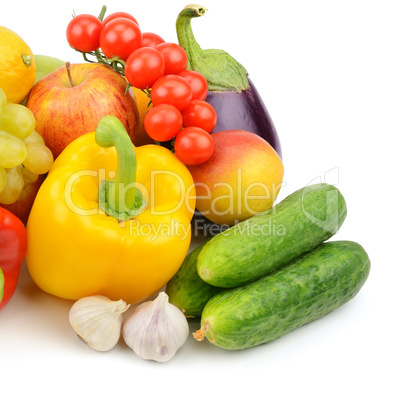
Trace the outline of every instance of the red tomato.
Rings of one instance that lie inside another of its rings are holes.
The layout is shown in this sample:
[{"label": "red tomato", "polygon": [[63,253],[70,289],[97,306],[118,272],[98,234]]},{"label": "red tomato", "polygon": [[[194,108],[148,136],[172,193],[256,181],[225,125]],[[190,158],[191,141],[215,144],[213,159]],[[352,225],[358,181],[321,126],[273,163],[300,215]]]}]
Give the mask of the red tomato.
[{"label": "red tomato", "polygon": [[167,103],[175,107],[181,111],[187,107],[192,99],[192,95],[191,88],[188,82],[183,78],[179,76],[175,75],[164,75],[156,81],[152,87],[151,92],[151,100],[154,105],[163,104]]},{"label": "red tomato", "polygon": [[177,44],[168,42],[165,42],[160,44],[155,47],[158,51],[160,51],[164,59],[165,63],[165,74],[177,74],[186,69],[188,61],[187,56],[183,48]]},{"label": "red tomato", "polygon": [[133,21],[138,25],[139,25],[137,20],[130,14],[125,12],[115,12],[104,18],[102,22],[103,26],[107,25],[106,24],[114,19],[119,18],[125,18],[129,19]]},{"label": "red tomato", "polygon": [[197,165],[205,162],[212,157],[214,150],[214,144],[212,136],[203,129],[196,127],[187,127],[180,131],[175,140],[175,145],[174,147],[176,156],[185,164],[190,165]]},{"label": "red tomato", "polygon": [[100,36],[100,46],[104,54],[108,58],[117,57],[125,61],[131,53],[142,46],[142,37],[141,32],[137,24],[132,20],[125,18],[116,18],[109,22],[103,29]]},{"label": "red tomato", "polygon": [[182,77],[188,81],[191,87],[193,95],[193,99],[205,100],[207,96],[208,92],[208,84],[206,80],[203,75],[196,71],[190,70],[185,70],[177,74]]},{"label": "red tomato", "polygon": [[215,109],[207,102],[195,99],[191,101],[187,108],[182,111],[183,123],[183,127],[188,127],[193,126],[198,127],[203,129],[209,133],[211,133],[215,126],[217,122],[217,115]]},{"label": "red tomato", "polygon": [[164,75],[164,61],[162,56],[156,49],[149,47],[141,47],[130,54],[125,63],[125,75],[129,83],[136,88],[142,89],[151,88],[157,79]]},{"label": "red tomato", "polygon": [[97,50],[99,47],[99,40],[102,29],[103,28],[102,23],[97,17],[87,14],[80,14],[72,19],[67,26],[66,33],[67,40],[70,46],[75,49],[82,52],[89,52]]},{"label": "red tomato", "polygon": [[142,40],[143,46],[151,47],[155,47],[160,44],[165,42],[163,38],[162,38],[158,35],[154,33],[149,32],[145,32],[143,33],[142,34]]},{"label": "red tomato", "polygon": [[157,141],[168,141],[178,134],[182,127],[182,117],[178,109],[168,104],[161,104],[151,108],[146,114],[144,120],[144,126],[147,133],[151,138]]}]

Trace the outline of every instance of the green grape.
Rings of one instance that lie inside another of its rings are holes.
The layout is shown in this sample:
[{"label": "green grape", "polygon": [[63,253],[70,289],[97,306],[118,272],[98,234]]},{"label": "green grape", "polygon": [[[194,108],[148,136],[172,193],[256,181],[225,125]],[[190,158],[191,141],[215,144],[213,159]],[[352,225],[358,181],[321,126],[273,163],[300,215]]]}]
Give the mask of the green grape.
[{"label": "green grape", "polygon": [[36,143],[32,143],[27,145],[27,155],[23,163],[25,167],[34,173],[39,174],[43,174],[48,172],[53,162],[53,156],[49,148],[42,144]]},{"label": "green grape", "polygon": [[24,182],[21,171],[18,167],[14,167],[6,170],[6,179],[4,189],[0,193],[0,203],[8,205],[12,204],[18,200],[23,190],[24,186]]},{"label": "green grape", "polygon": [[1,113],[4,107],[5,107],[7,103],[7,99],[5,94],[3,90],[0,87],[0,111]]},{"label": "green grape", "polygon": [[38,179],[39,175],[30,171],[25,167],[23,165],[20,169],[24,180],[25,185],[35,182]]},{"label": "green grape", "polygon": [[0,194],[4,188],[6,179],[6,172],[4,168],[0,167]]},{"label": "green grape", "polygon": [[16,104],[8,103],[3,109],[0,115],[0,130],[4,130],[18,138],[22,140],[31,134],[35,127],[35,118],[32,112],[26,107],[20,104]]},{"label": "green grape", "polygon": [[0,131],[0,167],[8,168],[12,168],[17,166],[21,164],[25,159],[27,155],[27,150],[26,146],[23,141],[4,131]]},{"label": "green grape", "polygon": [[30,144],[31,143],[39,143],[45,145],[45,143],[42,136],[35,130],[30,134],[30,135],[23,140],[26,145]]}]

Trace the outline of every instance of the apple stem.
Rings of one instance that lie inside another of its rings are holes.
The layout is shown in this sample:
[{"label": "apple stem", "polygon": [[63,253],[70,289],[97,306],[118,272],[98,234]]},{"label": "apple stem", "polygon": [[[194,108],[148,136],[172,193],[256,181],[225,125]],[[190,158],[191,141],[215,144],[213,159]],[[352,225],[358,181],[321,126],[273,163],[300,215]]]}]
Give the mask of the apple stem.
[{"label": "apple stem", "polygon": [[75,85],[75,84],[72,78],[71,73],[70,67],[71,65],[69,61],[67,61],[66,64],[66,68],[68,77],[70,84],[71,87],[74,87]]},{"label": "apple stem", "polygon": [[139,189],[135,186],[136,180],[136,173],[137,167],[135,149],[133,144],[130,139],[124,126],[119,119],[113,116],[107,115],[100,120],[96,129],[95,136],[95,140],[98,145],[106,148],[115,147],[117,155],[117,165],[116,174],[114,180],[104,180],[99,189],[99,207],[110,216],[114,217],[120,221],[126,221],[143,212],[147,205],[147,203]]}]

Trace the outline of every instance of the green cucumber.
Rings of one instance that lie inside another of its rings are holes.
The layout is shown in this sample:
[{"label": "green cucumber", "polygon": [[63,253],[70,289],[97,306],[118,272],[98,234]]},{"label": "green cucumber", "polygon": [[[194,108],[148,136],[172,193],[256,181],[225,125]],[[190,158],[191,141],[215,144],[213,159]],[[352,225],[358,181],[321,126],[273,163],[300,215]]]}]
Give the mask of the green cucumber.
[{"label": "green cucumber", "polygon": [[367,279],[370,268],[370,260],[364,249],[358,243],[347,241],[326,242],[274,273],[245,286],[220,292],[208,301],[203,311],[201,319],[202,328],[193,335],[198,340],[202,340],[206,336],[209,341],[219,347],[231,350],[243,349],[269,342],[305,324],[324,316],[353,298],[359,291]]},{"label": "green cucumber", "polygon": [[196,267],[198,255],[205,243],[199,246],[187,255],[183,263],[178,271],[166,285],[166,293],[169,297],[169,302],[173,304],[184,312],[187,317],[200,317],[203,310],[208,300],[223,289],[212,286],[199,278]]},{"label": "green cucumber", "polygon": [[232,288],[251,282],[272,272],[291,262],[296,258],[313,249],[334,235],[343,223],[347,212],[345,200],[337,188],[327,184],[317,184],[305,187],[295,192],[271,209],[237,224],[209,240],[199,254],[197,262],[197,270],[201,279],[213,286],[225,288]]}]

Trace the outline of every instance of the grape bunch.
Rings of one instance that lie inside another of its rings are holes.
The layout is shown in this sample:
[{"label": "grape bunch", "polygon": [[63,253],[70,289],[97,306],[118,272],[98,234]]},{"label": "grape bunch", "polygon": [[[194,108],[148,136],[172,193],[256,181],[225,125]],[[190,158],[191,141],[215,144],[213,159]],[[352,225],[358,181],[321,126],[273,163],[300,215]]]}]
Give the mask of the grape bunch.
[{"label": "grape bunch", "polygon": [[34,116],[30,110],[24,106],[19,104],[8,103],[4,93],[0,88],[0,203],[7,205],[12,204],[18,200],[25,186],[36,181],[39,175],[48,172],[53,161],[53,156],[50,150],[45,145],[43,139],[40,134],[35,131],[35,120]]}]

